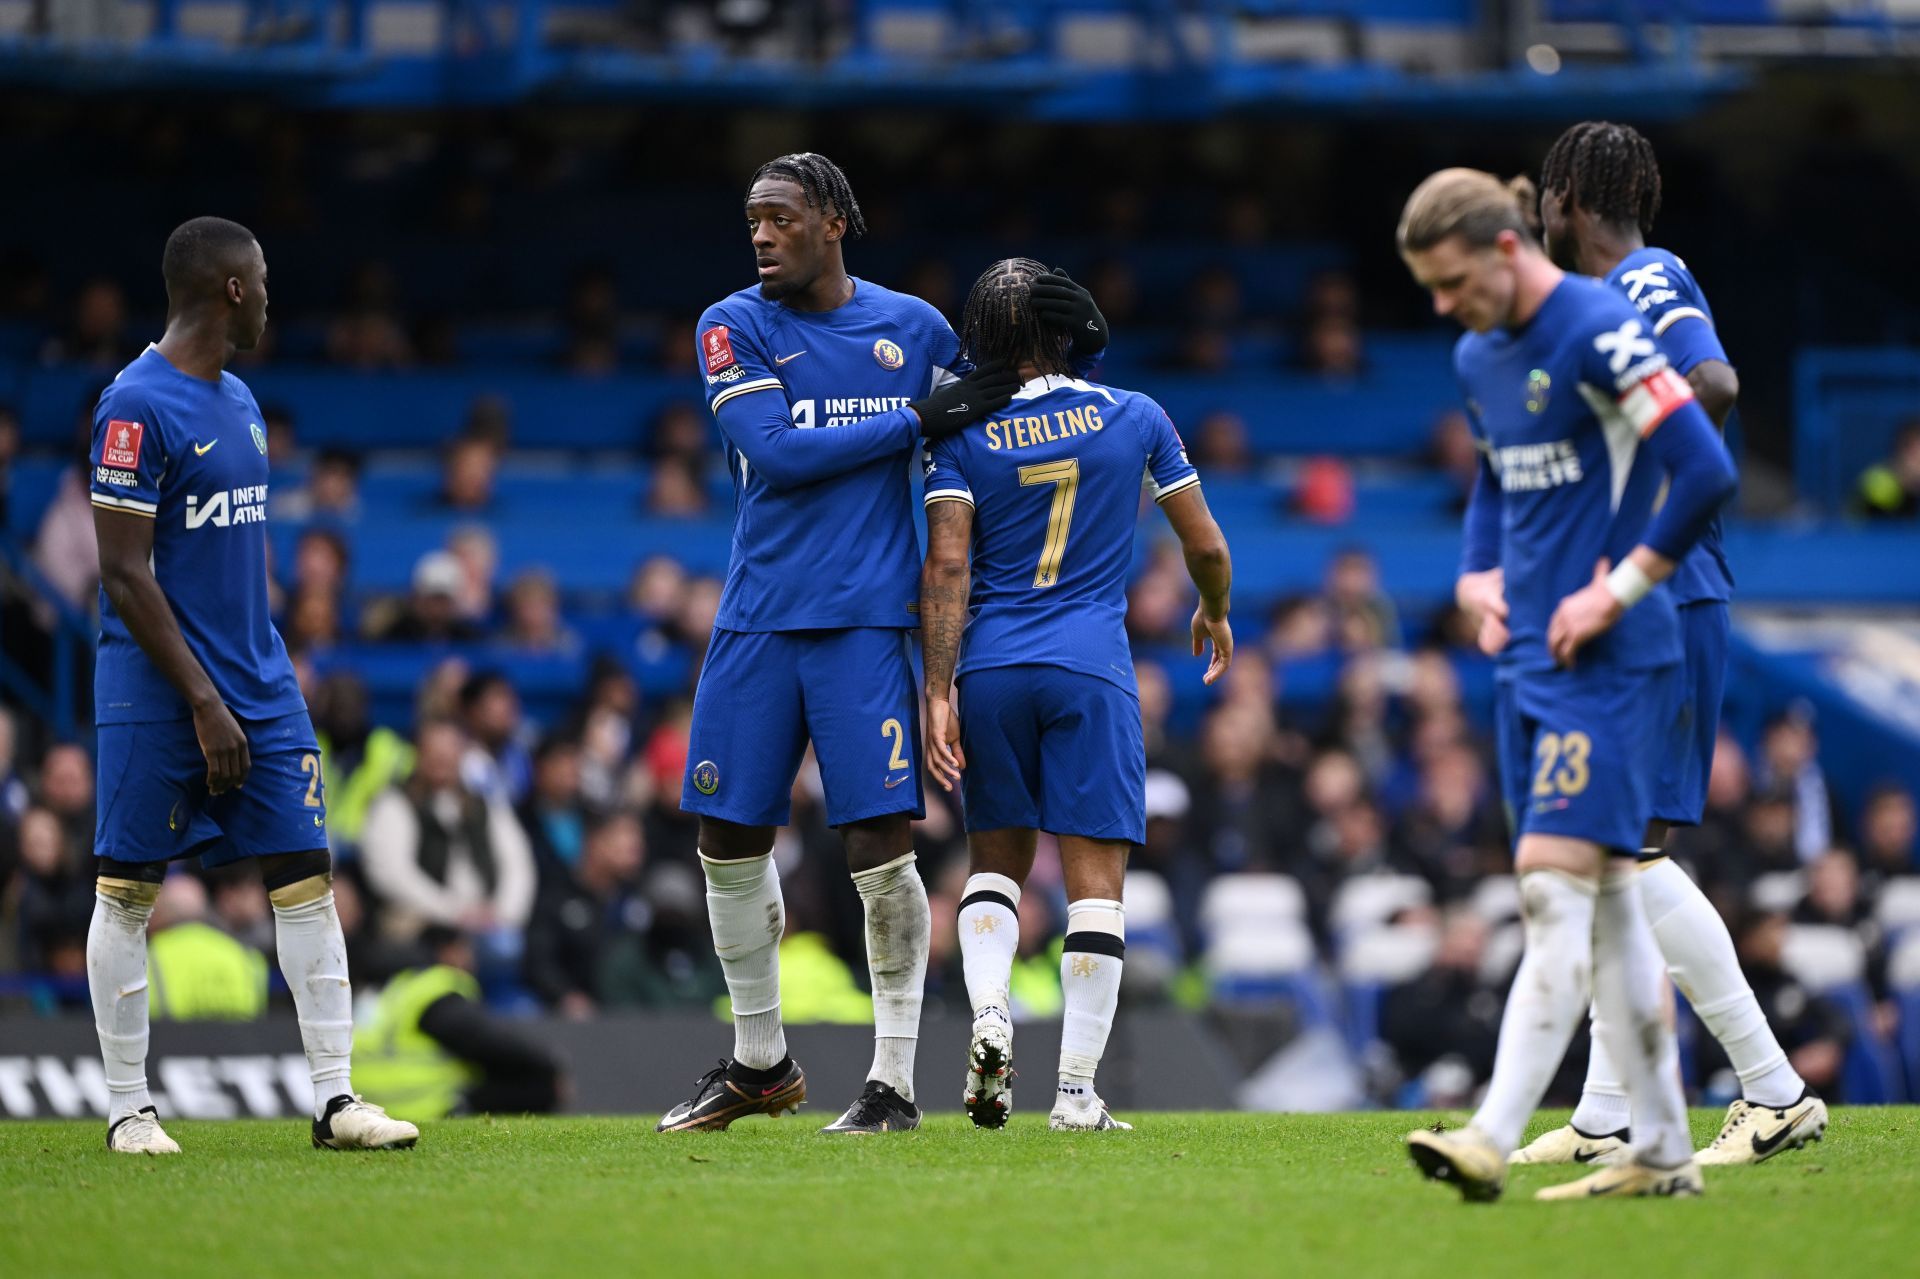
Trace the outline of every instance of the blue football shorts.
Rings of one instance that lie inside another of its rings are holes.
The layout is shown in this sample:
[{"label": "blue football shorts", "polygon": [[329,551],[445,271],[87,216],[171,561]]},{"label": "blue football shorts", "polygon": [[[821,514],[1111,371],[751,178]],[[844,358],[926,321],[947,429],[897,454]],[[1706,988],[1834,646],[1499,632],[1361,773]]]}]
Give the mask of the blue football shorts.
[{"label": "blue football shorts", "polygon": [[319,744],[305,710],[272,719],[240,722],[248,740],[251,768],[241,786],[216,796],[206,790],[206,764],[191,720],[105,724],[97,729],[98,766],[96,855],[132,863],[167,861],[197,855],[208,869],[253,857],[328,848],[326,803]]},{"label": "blue football shorts", "polygon": [[908,631],[888,627],[776,632],[714,631],[696,691],[681,805],[685,811],[747,826],[778,826],[789,821],[791,790],[810,739],[820,768],[829,825],[837,826],[899,812],[925,816],[921,791],[919,705]]},{"label": "blue football shorts", "polygon": [[1092,838],[1145,841],[1145,749],[1138,694],[1100,676],[1056,666],[1033,664],[976,669],[959,676],[959,712],[966,767],[962,774],[966,829],[973,831],[1019,828]]}]

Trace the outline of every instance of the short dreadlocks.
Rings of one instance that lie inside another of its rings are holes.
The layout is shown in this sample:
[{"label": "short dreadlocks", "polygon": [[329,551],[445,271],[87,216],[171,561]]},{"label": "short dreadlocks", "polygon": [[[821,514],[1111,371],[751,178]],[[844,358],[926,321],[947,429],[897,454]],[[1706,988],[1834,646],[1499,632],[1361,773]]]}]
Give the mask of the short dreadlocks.
[{"label": "short dreadlocks", "polygon": [[1576,205],[1604,223],[1637,226],[1642,236],[1649,235],[1661,203],[1661,176],[1651,143],[1633,127],[1604,121],[1588,121],[1569,128],[1553,145],[1542,164],[1541,185],[1546,192],[1564,192],[1569,205]]},{"label": "short dreadlocks", "polygon": [[788,154],[767,162],[754,173],[750,186],[767,177],[785,179],[800,186],[807,206],[838,212],[847,222],[846,240],[858,239],[865,234],[866,226],[863,215],[845,174],[828,158],[817,153],[807,152]]},{"label": "short dreadlocks", "polygon": [[1043,323],[1031,305],[1031,287],[1035,277],[1051,269],[1034,259],[1016,258],[995,262],[973,285],[964,309],[960,338],[961,350],[976,364],[999,359],[1015,367],[1029,362],[1042,374],[1072,376],[1071,337]]}]

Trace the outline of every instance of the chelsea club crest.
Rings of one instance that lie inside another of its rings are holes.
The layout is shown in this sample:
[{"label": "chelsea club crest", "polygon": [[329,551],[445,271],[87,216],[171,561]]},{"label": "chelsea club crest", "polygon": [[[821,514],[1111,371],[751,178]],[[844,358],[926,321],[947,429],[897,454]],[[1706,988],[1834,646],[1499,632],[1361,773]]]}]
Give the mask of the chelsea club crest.
[{"label": "chelsea club crest", "polygon": [[1536,368],[1528,374],[1525,406],[1529,413],[1537,415],[1543,411],[1547,404],[1552,381],[1550,375],[1544,370]]},{"label": "chelsea club crest", "polygon": [[904,365],[905,359],[903,350],[897,343],[885,338],[877,340],[873,348],[873,355],[879,365],[887,370],[897,370]]},{"label": "chelsea club crest", "polygon": [[267,452],[267,438],[261,426],[257,423],[250,423],[251,436],[259,452],[264,456]]},{"label": "chelsea club crest", "polygon": [[700,794],[710,796],[717,792],[720,781],[718,768],[711,760],[703,760],[696,765],[692,774],[693,786]]}]

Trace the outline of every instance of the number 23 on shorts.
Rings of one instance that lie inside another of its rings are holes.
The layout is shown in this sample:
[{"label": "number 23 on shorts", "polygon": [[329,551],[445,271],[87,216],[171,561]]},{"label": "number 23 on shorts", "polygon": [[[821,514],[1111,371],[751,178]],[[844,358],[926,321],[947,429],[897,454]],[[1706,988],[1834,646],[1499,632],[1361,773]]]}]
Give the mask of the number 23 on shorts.
[{"label": "number 23 on shorts", "polygon": [[1586,790],[1591,780],[1590,760],[1592,743],[1588,734],[1576,731],[1563,734],[1549,732],[1541,735],[1536,745],[1537,767],[1532,787],[1534,797],[1577,796]]}]

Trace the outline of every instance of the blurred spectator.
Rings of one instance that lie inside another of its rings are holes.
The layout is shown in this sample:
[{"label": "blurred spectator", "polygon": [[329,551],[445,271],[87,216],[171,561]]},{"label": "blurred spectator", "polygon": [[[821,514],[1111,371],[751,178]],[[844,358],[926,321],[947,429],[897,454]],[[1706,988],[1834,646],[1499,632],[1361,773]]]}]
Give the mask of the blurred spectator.
[{"label": "blurred spectator", "polygon": [[268,971],[265,956],[218,926],[211,917],[206,889],[194,875],[182,872],[171,874],[163,884],[150,921],[148,975],[151,1016],[156,1020],[193,1021],[247,1021],[265,1015],[268,997]]},{"label": "blurred spectator", "polygon": [[344,305],[327,329],[325,344],[328,360],[353,369],[370,370],[404,367],[413,360],[405,328],[394,307],[394,284],[392,274],[383,262],[364,262],[354,269],[349,278]]},{"label": "blurred spectator", "polygon": [[418,757],[411,777],[373,800],[362,832],[361,855],[368,883],[382,901],[381,929],[390,937],[406,938],[433,924],[479,931],[522,928],[530,912],[535,888],[535,870],[530,846],[510,807],[500,800],[488,800],[467,787],[461,779],[461,763],[467,744],[462,728],[450,721],[432,720],[419,730]]},{"label": "blurred spectator", "polygon": [[590,266],[577,273],[570,285],[563,316],[566,335],[566,346],[563,363],[568,371],[582,376],[597,376],[614,372],[619,366],[619,311],[616,282],[611,271],[605,266]]},{"label": "blurred spectator", "polygon": [[1270,659],[1275,661],[1314,656],[1327,652],[1332,647],[1333,635],[1332,615],[1325,602],[1317,596],[1295,596],[1281,601],[1273,607],[1263,646]]},{"label": "blurred spectator", "polygon": [[267,455],[275,468],[287,466],[298,458],[299,450],[295,418],[291,410],[282,404],[261,407],[262,422],[267,438]]},{"label": "blurred spectator", "polygon": [[1365,371],[1366,365],[1360,329],[1352,320],[1327,314],[1315,319],[1310,323],[1303,337],[1299,360],[1302,367],[1327,379],[1344,381],[1356,378]]},{"label": "blurred spectator", "polygon": [[[85,614],[91,614],[96,606],[99,582],[98,551],[89,486],[90,464],[84,451],[73,466],[62,471],[53,498],[41,517],[31,550],[33,563],[63,601]],[[42,629],[51,630],[55,621],[51,614],[37,610],[36,616]]]},{"label": "blurred spectator", "polygon": [[209,899],[212,922],[231,936],[263,953],[272,952],[277,948],[270,901],[256,871],[245,864],[234,864],[203,873]]},{"label": "blurred spectator", "polygon": [[1139,287],[1132,267],[1121,258],[1107,258],[1097,263],[1081,281],[1093,295],[1104,316],[1116,327],[1124,327],[1139,314]]},{"label": "blurred spectator", "polygon": [[523,740],[527,731],[520,699],[510,680],[499,671],[482,671],[471,676],[462,687],[459,698],[461,721],[470,741],[462,761],[462,779],[470,790],[490,800],[515,805],[525,798],[531,782],[531,758]]},{"label": "blurred spectator", "polygon": [[663,458],[654,464],[645,505],[647,515],[670,518],[701,518],[708,513],[710,504],[698,462],[681,456]]},{"label": "blurred spectator", "polygon": [[395,974],[377,996],[370,1019],[355,1031],[353,1051],[355,1083],[367,1099],[411,1120],[432,1120],[453,1113],[547,1113],[559,1108],[568,1088],[559,1062],[551,1050],[526,1031],[489,1014],[483,1005],[473,944],[457,930],[438,926],[423,931],[421,942],[430,962]]},{"label": "blurred spectator", "polygon": [[1757,780],[1760,786],[1789,796],[1794,809],[1794,847],[1801,862],[1809,862],[1830,847],[1836,836],[1833,795],[1818,762],[1818,744],[1811,707],[1798,703],[1770,723],[1763,734]]},{"label": "blurred spectator", "polygon": [[649,426],[646,454],[656,462],[672,459],[684,459],[698,464],[697,474],[703,476],[712,451],[707,414],[698,406],[686,400],[673,400],[662,407]]},{"label": "blurred spectator", "polygon": [[1242,319],[1242,304],[1241,289],[1237,275],[1226,267],[1214,266],[1203,270],[1188,282],[1184,307],[1185,323],[1194,327],[1232,329]]},{"label": "blurred spectator", "polygon": [[550,1007],[571,1018],[587,1018],[602,1004],[639,1002],[649,984],[640,942],[650,923],[650,907],[636,889],[646,853],[640,821],[632,811],[618,810],[595,817],[587,826],[581,855],[575,866],[554,866],[545,876],[529,922],[526,952],[526,984]]},{"label": "blurred spectator", "polygon": [[90,842],[84,850],[71,845],[57,816],[44,807],[28,808],[19,825],[20,889],[17,910],[21,968],[75,978],[85,974],[85,945],[94,903],[93,871]]},{"label": "blurred spectator", "polygon": [[128,317],[125,296],[118,283],[103,277],[97,277],[85,283],[75,295],[70,319],[59,335],[41,348],[42,363],[84,364],[102,372],[116,373],[138,353],[140,347],[127,336]]},{"label": "blurred spectator", "polygon": [[[1804,988],[1783,969],[1782,955],[1789,924],[1786,915],[1758,912],[1745,916],[1733,930],[1742,968],[1767,1020],[1795,1070],[1829,1102],[1841,1101],[1842,1069],[1851,1033],[1846,1015],[1825,998]],[[1721,1091],[1739,1093],[1723,1050],[1711,1035],[1697,1035],[1694,1041],[1699,1079],[1716,1082]]]},{"label": "blurred spectator", "polygon": [[42,759],[37,801],[59,821],[66,843],[82,857],[92,854],[95,822],[95,785],[91,758],[85,748],[73,743],[58,743],[49,748]]},{"label": "blurred spectator", "polygon": [[529,569],[518,575],[508,587],[505,598],[506,628],[501,637],[509,647],[531,654],[569,654],[580,649],[580,637],[566,626],[562,617],[559,587],[553,575],[545,569]]},{"label": "blurred spectator", "polygon": [[30,803],[30,792],[19,771],[17,719],[11,709],[0,703],[0,886],[5,883],[10,862],[6,860],[11,831],[18,823]]},{"label": "blurred spectator", "polygon": [[1328,568],[1324,595],[1332,615],[1334,640],[1344,652],[1361,652],[1382,647],[1400,647],[1401,631],[1397,611],[1391,599],[1381,587],[1377,564],[1369,551],[1357,546],[1336,553]]},{"label": "blurred spectator", "polygon": [[275,499],[272,510],[275,519],[298,523],[322,518],[340,524],[352,524],[360,518],[359,480],[360,462],[356,455],[344,449],[331,448],[321,450],[313,462],[304,485]]},{"label": "blurred spectator", "polygon": [[356,846],[368,809],[375,797],[402,778],[412,768],[414,753],[410,744],[393,729],[371,725],[368,688],[356,674],[337,670],[323,678],[310,702],[312,717],[321,744],[328,811],[328,833],[337,848]]},{"label": "blurred spectator", "polygon": [[1270,716],[1253,707],[1224,707],[1208,715],[1201,729],[1201,773],[1188,780],[1192,798],[1189,821],[1192,842],[1204,860],[1205,872],[1278,869],[1297,846],[1300,817],[1297,780],[1269,758],[1268,751],[1274,731]]},{"label": "blurred spectator", "polygon": [[529,796],[518,814],[536,858],[542,879],[576,865],[580,858],[586,828],[587,810],[583,800],[580,740],[568,733],[554,732],[542,739],[532,755],[532,778]]},{"label": "blurred spectator", "polygon": [[477,627],[484,627],[493,620],[495,585],[500,559],[498,541],[485,525],[469,523],[458,526],[448,534],[447,549],[453,556],[461,571],[456,607],[461,618]]},{"label": "blurred spectator", "polygon": [[20,444],[20,423],[16,412],[10,404],[0,403],[0,528],[10,527],[9,510],[13,484],[12,465],[19,452]]},{"label": "blurred spectator", "polygon": [[[421,557],[414,568],[410,596],[398,612],[373,632],[376,638],[392,642],[466,642],[479,638],[479,629],[459,614],[458,602],[466,579],[460,561],[449,551],[432,551]],[[370,608],[368,616],[371,624],[375,614]]]},{"label": "blurred spectator", "polygon": [[1191,462],[1207,479],[1243,476],[1252,471],[1255,460],[1246,423],[1239,414],[1227,409],[1216,409],[1204,415],[1192,430]]},{"label": "blurred spectator", "polygon": [[1351,470],[1343,460],[1331,457],[1312,458],[1301,467],[1292,498],[1292,510],[1299,516],[1311,522],[1324,525],[1344,524],[1352,517],[1355,505],[1354,485]]},{"label": "blurred spectator", "polygon": [[478,395],[468,404],[459,434],[461,438],[479,440],[491,446],[498,457],[503,456],[511,445],[513,416],[511,403],[504,395],[483,393]]},{"label": "blurred spectator", "polygon": [[296,591],[312,591],[335,599],[345,590],[349,569],[349,552],[345,539],[335,530],[325,527],[310,527],[301,533],[295,545],[292,583]]},{"label": "blurred spectator", "polygon": [[1855,511],[1869,520],[1910,520],[1920,513],[1920,417],[1904,423],[1894,437],[1887,459],[1870,467],[1860,476],[1855,501]]},{"label": "blurred spectator", "polygon": [[1414,978],[1387,991],[1381,1005],[1380,1036],[1393,1050],[1403,1073],[1418,1078],[1443,1059],[1457,1058],[1477,1081],[1490,1077],[1505,1000],[1503,983],[1489,982],[1483,972],[1490,930],[1486,921],[1466,907],[1453,907],[1443,913],[1438,944],[1429,967]]},{"label": "blurred spectator", "polygon": [[1885,1001],[1890,994],[1887,981],[1888,941],[1876,918],[1872,903],[1862,895],[1858,862],[1848,850],[1837,848],[1828,851],[1808,865],[1807,892],[1791,914],[1793,923],[1839,927],[1856,936],[1865,957],[1865,977],[1876,998]]},{"label": "blurred spectator", "polygon": [[284,626],[284,640],[289,652],[304,654],[316,649],[326,649],[340,642],[343,632],[337,595],[315,588],[298,588],[287,604]]},{"label": "blurred spectator", "polygon": [[1455,513],[1463,512],[1480,473],[1481,455],[1468,418],[1460,410],[1450,410],[1436,419],[1428,444],[1426,461],[1429,468],[1447,478],[1454,489],[1452,508]]},{"label": "blurred spectator", "polygon": [[1164,362],[1165,367],[1178,371],[1219,374],[1227,372],[1232,365],[1234,356],[1233,345],[1227,330],[1211,327],[1193,326],[1182,329],[1175,347]]},{"label": "blurred spectator", "polygon": [[663,322],[660,331],[660,343],[656,354],[658,371],[673,376],[691,377],[696,373],[695,354],[696,342],[695,317],[687,315],[676,315]]},{"label": "blurred spectator", "polygon": [[1859,843],[1865,872],[1877,887],[1887,878],[1915,874],[1916,807],[1913,795],[1899,784],[1887,783],[1876,787],[1869,793],[1861,814]]},{"label": "blurred spectator", "polygon": [[678,616],[683,605],[688,587],[688,576],[680,563],[669,556],[656,555],[644,562],[636,571],[628,590],[627,603],[630,610],[646,621],[663,622]]},{"label": "blurred spectator", "polygon": [[1479,757],[1462,742],[1438,748],[1420,766],[1417,795],[1395,828],[1395,844],[1406,853],[1418,873],[1434,884],[1439,897],[1446,901],[1465,896],[1482,875],[1501,872],[1507,844],[1505,825],[1493,796],[1494,788]]},{"label": "blurred spectator", "polygon": [[433,502],[440,510],[470,514],[485,514],[493,507],[494,488],[499,462],[499,448],[486,439],[468,433],[453,440],[444,451],[441,485]]}]

